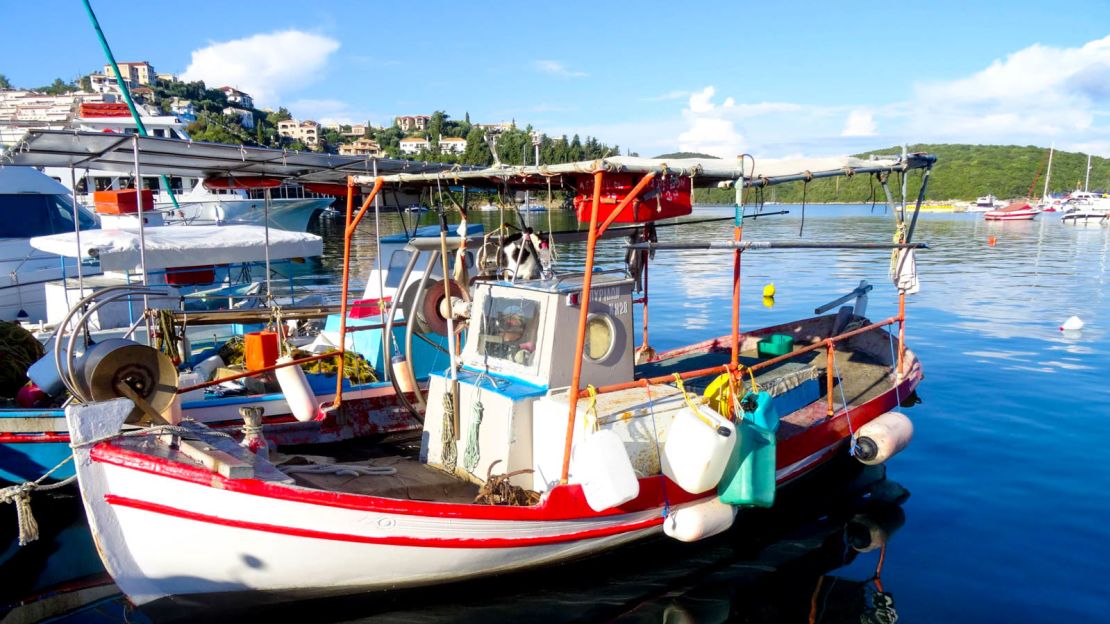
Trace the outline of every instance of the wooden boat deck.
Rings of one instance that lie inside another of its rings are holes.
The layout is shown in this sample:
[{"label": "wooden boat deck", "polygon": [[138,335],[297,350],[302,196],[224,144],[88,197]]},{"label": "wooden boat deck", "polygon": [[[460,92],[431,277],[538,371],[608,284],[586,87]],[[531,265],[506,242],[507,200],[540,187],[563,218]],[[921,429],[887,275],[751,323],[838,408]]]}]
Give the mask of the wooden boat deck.
[{"label": "wooden boat deck", "polygon": [[416,457],[397,455],[370,460],[371,466],[392,468],[397,471],[392,475],[361,475],[357,476],[310,473],[294,473],[290,475],[301,486],[329,491],[342,492],[404,500],[461,503],[472,503],[477,495],[479,486],[422,463]]}]

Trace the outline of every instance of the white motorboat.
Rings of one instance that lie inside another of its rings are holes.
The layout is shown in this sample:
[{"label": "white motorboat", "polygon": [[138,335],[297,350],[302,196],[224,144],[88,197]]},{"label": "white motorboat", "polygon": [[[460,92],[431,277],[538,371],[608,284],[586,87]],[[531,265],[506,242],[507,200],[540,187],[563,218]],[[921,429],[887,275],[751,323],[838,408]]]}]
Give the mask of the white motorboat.
[{"label": "white motorboat", "polygon": [[986,196],[978,197],[975,202],[968,207],[968,212],[988,212],[1000,209],[1006,206],[1006,203],[1000,200],[996,197],[990,194]]},{"label": "white motorboat", "polygon": [[[75,232],[74,217],[82,232],[99,227],[96,218],[83,208],[74,206],[65,187],[32,167],[0,167],[0,220],[4,224],[0,234],[0,320],[37,320],[46,318],[45,283],[77,275],[77,261],[63,259],[58,256],[35,249],[30,242],[33,237]],[[99,263],[92,261],[81,269],[86,276],[100,273]]]}]

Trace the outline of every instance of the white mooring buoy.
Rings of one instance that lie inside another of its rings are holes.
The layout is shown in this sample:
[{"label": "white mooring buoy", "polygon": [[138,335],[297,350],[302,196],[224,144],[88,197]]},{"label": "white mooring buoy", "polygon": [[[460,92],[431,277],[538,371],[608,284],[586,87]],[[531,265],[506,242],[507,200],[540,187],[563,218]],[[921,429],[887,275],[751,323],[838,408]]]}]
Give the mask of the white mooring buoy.
[{"label": "white mooring buoy", "polygon": [[1083,320],[1078,317],[1073,315],[1060,326],[1060,331],[1077,331],[1082,329],[1085,324]]}]

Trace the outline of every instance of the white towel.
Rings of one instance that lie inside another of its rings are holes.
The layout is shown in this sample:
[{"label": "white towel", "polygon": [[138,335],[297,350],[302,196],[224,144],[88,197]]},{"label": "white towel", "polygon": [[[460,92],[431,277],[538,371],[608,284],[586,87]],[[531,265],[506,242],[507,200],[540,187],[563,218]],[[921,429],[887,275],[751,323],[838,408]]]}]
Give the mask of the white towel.
[{"label": "white towel", "polygon": [[918,292],[920,288],[920,284],[916,268],[914,249],[902,249],[897,252],[898,254],[896,262],[892,263],[890,276],[897,288],[907,294],[913,294]]}]

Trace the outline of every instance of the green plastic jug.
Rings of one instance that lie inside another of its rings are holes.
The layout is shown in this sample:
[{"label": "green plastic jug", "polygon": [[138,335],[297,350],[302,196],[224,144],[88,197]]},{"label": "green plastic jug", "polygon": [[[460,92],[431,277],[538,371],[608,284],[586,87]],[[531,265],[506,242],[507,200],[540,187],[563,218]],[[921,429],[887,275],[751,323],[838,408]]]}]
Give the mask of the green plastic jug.
[{"label": "green plastic jug", "polygon": [[718,487],[718,496],[722,502],[736,506],[769,507],[773,506],[776,486],[776,434],[779,424],[779,418],[771,397],[766,391],[747,392],[740,404],[745,411],[738,427],[739,439],[730,458]]}]

